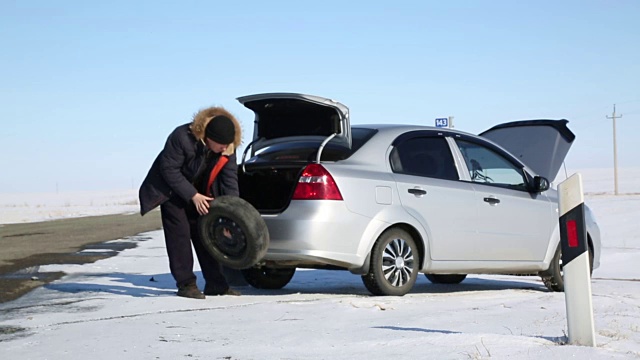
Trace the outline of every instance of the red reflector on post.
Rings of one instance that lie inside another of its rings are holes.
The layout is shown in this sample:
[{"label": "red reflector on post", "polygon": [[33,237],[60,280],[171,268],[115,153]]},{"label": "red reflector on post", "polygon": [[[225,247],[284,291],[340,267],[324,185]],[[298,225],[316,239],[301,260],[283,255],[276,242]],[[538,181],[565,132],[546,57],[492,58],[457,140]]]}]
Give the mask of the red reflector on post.
[{"label": "red reflector on post", "polygon": [[570,220],[566,222],[567,230],[568,246],[573,248],[574,247],[578,247],[579,242],[578,237],[577,228],[577,224],[575,220]]}]

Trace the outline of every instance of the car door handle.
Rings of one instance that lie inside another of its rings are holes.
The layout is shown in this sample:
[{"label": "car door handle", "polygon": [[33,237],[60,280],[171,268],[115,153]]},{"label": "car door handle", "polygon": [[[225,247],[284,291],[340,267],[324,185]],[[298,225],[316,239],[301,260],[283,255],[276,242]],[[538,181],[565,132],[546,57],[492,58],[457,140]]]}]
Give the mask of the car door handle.
[{"label": "car door handle", "polygon": [[494,197],[486,197],[485,196],[484,201],[492,205],[494,205],[500,203],[500,200]]},{"label": "car door handle", "polygon": [[408,192],[414,195],[423,195],[427,194],[427,191],[422,189],[416,188],[410,188],[412,189],[408,189]]}]

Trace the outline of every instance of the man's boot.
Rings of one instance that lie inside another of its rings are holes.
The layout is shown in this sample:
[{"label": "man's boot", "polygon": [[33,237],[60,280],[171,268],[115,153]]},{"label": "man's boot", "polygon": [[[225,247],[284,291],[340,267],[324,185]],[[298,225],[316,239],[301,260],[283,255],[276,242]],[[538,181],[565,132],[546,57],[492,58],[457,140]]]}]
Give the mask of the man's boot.
[{"label": "man's boot", "polygon": [[195,283],[192,283],[179,287],[177,294],[178,296],[187,298],[200,299],[205,299],[205,295],[200,291]]}]

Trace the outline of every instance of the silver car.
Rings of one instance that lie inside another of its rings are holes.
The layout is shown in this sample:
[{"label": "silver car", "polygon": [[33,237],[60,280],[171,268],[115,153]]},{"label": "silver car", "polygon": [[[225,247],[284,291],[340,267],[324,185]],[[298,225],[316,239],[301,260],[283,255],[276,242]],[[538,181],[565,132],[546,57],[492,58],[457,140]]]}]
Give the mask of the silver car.
[{"label": "silver car", "polygon": [[[557,191],[550,187],[574,139],[566,120],[543,120],[521,121],[499,125],[478,136],[452,129],[413,125],[351,125],[348,107],[338,102],[320,97],[293,93],[272,93],[240,97],[239,101],[255,113],[253,140],[243,154],[239,175],[241,196],[259,211],[268,228],[270,242],[266,254],[256,266],[242,271],[247,282],[257,288],[277,289],[286,286],[297,268],[343,269],[361,276],[366,288],[375,295],[403,295],[410,291],[421,272],[433,283],[459,284],[469,274],[539,274],[550,291],[563,291]],[[600,255],[600,231],[587,207],[586,216],[591,267],[598,268]]]}]

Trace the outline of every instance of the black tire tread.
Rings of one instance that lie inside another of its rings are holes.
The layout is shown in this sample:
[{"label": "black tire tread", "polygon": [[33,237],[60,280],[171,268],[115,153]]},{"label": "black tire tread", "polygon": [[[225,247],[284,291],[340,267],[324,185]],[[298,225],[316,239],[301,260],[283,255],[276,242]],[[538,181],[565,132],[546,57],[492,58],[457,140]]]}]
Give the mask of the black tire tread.
[{"label": "black tire tread", "polygon": [[246,282],[253,287],[259,289],[265,289],[276,290],[285,287],[291,280],[295,273],[296,269],[295,267],[291,268],[280,268],[258,267],[254,267],[242,270],[241,271]]},{"label": "black tire tread", "polygon": [[424,274],[430,282],[434,284],[458,284],[465,280],[467,275],[465,274]]},{"label": "black tire tread", "polygon": [[[269,233],[266,224],[259,213],[252,205],[242,198],[234,196],[220,196],[211,202],[208,214],[201,216],[198,222],[199,229],[203,244],[208,251],[218,262],[227,267],[240,270],[252,267],[263,258],[269,245]],[[208,229],[221,216],[228,218],[232,220],[239,225],[246,238],[246,247],[240,255],[232,257],[224,253],[217,248],[214,239],[209,238]]]}]

